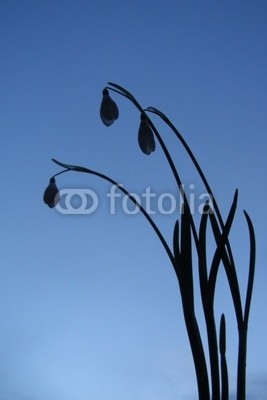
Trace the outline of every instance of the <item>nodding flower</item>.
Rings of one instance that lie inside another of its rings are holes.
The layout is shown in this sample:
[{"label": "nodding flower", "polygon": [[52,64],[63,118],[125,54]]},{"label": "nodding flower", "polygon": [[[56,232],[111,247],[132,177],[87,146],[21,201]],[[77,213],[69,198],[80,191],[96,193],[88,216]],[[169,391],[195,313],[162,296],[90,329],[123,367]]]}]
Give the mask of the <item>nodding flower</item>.
[{"label": "nodding flower", "polygon": [[109,126],[113,124],[116,119],[118,119],[119,115],[119,111],[117,106],[110,96],[109,93],[108,89],[105,88],[102,92],[103,96],[100,108],[100,117],[103,123],[107,126]]},{"label": "nodding flower", "polygon": [[49,184],[45,190],[44,193],[43,197],[44,203],[48,205],[51,208],[55,207],[55,206],[59,201],[60,200],[59,191],[56,185],[56,181],[54,177],[53,176],[50,180]]},{"label": "nodding flower", "polygon": [[138,140],[139,146],[143,153],[147,155],[151,154],[150,153],[155,151],[155,146],[156,148],[153,132],[149,124],[145,113],[141,113],[140,119],[140,124],[138,132]]}]

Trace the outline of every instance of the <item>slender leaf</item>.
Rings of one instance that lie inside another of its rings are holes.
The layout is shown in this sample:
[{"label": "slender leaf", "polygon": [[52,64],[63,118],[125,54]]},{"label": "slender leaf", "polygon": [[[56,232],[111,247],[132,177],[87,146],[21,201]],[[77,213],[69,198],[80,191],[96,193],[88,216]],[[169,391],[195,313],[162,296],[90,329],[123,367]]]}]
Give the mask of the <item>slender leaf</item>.
[{"label": "slender leaf", "polygon": [[252,222],[249,216],[245,210],[244,213],[248,224],[250,240],[250,253],[249,270],[248,281],[246,297],[244,315],[244,321],[247,326],[249,316],[249,312],[250,308],[252,294],[253,288],[255,271],[256,251],[256,245],[255,234]]},{"label": "slender leaf", "polygon": [[173,238],[173,245],[174,255],[176,266],[176,267],[175,271],[178,278],[179,279],[180,279],[181,271],[181,259],[180,244],[179,246],[180,240],[179,221],[180,220],[177,220],[174,227]]},{"label": "slender leaf", "polygon": [[209,211],[210,208],[207,202],[204,207],[203,212],[201,218],[199,232],[199,246],[201,253],[201,257],[198,257],[199,271],[200,286],[202,298],[202,301],[207,292],[208,273],[207,270],[207,260],[206,241],[206,237],[207,223]]},{"label": "slender leaf", "polygon": [[228,400],[229,398],[229,392],[228,373],[226,355],[226,327],[225,318],[224,314],[222,314],[220,324],[220,339],[219,341],[220,345],[221,365],[221,399],[224,400]]},{"label": "slender leaf", "polygon": [[181,218],[181,274],[183,289],[183,295],[186,296],[187,300],[190,304],[193,310],[194,308],[194,296],[192,262],[192,250],[191,229],[190,210],[188,204],[184,202],[183,212]]}]

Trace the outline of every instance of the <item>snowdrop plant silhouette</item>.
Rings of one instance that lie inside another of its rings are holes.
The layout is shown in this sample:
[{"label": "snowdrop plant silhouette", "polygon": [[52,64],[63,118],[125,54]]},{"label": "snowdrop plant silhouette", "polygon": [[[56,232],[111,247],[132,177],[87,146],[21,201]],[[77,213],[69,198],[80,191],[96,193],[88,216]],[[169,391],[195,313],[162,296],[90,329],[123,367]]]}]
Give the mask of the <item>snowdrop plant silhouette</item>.
[{"label": "snowdrop plant silhouette", "polygon": [[[228,368],[227,364],[226,349],[227,339],[225,314],[221,315],[220,322],[217,327],[214,305],[216,283],[219,269],[223,268],[225,272],[230,291],[237,324],[238,338],[236,400],[245,400],[246,394],[246,365],[248,324],[253,287],[255,268],[256,248],[254,228],[248,213],[244,211],[245,220],[247,224],[250,249],[248,264],[248,279],[245,294],[245,298],[242,302],[236,265],[229,236],[234,219],[237,206],[238,194],[236,189],[228,215],[224,220],[212,190],[199,164],[184,138],[166,115],[154,107],[142,108],[133,95],[128,91],[115,83],[109,82],[102,92],[103,96],[100,108],[100,118],[106,126],[110,126],[118,119],[119,113],[117,105],[109,94],[109,90],[132,102],[140,114],[140,123],[138,131],[138,142],[142,152],[148,155],[155,151],[157,142],[163,151],[175,180],[183,202],[182,212],[173,229],[173,242],[172,247],[168,244],[155,222],[138,201],[122,186],[108,176],[96,171],[81,166],[68,164],[52,159],[59,166],[64,168],[52,177],[44,195],[44,201],[51,209],[58,201],[58,191],[55,180],[56,176],[71,171],[95,175],[117,186],[140,210],[155,232],[164,248],[177,278],[180,291],[184,318],[193,358],[197,382],[199,400],[229,400]],[[194,220],[179,172],[158,130],[151,119],[152,114],[159,117],[170,129],[184,148],[190,158],[212,201],[205,204],[198,227]],[[199,326],[199,318],[196,312],[195,301],[195,284],[199,285],[201,300],[207,333],[201,334]],[[215,249],[209,263],[208,244],[210,239],[215,242]],[[205,352],[204,337],[207,337],[207,349]],[[192,256],[196,252],[197,260]],[[194,277],[198,271],[198,280]],[[210,226],[210,233],[208,236],[208,226]]]}]

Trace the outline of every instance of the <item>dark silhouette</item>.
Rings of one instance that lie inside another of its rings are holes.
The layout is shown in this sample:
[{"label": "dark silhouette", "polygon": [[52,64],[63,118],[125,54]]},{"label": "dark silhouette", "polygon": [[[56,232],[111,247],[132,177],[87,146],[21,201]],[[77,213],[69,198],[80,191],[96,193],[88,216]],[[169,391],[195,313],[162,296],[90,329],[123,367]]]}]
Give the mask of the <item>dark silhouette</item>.
[{"label": "dark silhouette", "polygon": [[[252,221],[245,210],[244,214],[248,229],[250,244],[250,252],[248,280],[244,304],[242,304],[236,266],[229,237],[237,206],[238,190],[234,193],[233,201],[226,220],[223,220],[219,207],[209,184],[193,153],[182,136],[165,114],[153,107],[143,109],[130,92],[116,84],[109,82],[107,87],[103,91],[103,97],[100,109],[100,118],[106,126],[110,126],[118,119],[119,113],[118,107],[109,94],[109,90],[114,92],[126,98],[132,102],[140,113],[140,124],[138,132],[138,141],[141,151],[148,155],[155,150],[157,141],[165,155],[177,184],[183,203],[180,219],[176,221],[173,233],[173,249],[171,249],[155,223],[148,213],[127,190],[111,178],[103,174],[84,167],[66,164],[53,159],[55,163],[64,169],[53,176],[44,194],[44,201],[52,208],[59,200],[55,177],[63,173],[71,171],[93,174],[117,186],[139,208],[154,230],[165,249],[176,275],[181,295],[185,323],[192,352],[196,374],[199,400],[229,400],[228,374],[226,352],[226,322],[224,314],[221,315],[220,326],[218,330],[216,326],[214,308],[215,289],[219,268],[224,268],[231,293],[237,324],[239,343],[238,347],[236,400],[245,400],[246,394],[246,360],[248,324],[254,277],[256,251],[255,236]],[[197,227],[190,209],[189,204],[179,173],[159,132],[150,118],[149,114],[154,114],[163,120],[176,136],[186,151],[194,165],[210,197],[203,209],[199,226]],[[205,318],[208,341],[209,366],[207,360],[195,310],[194,289],[193,268],[197,268],[199,280],[201,299]],[[210,265],[208,265],[207,246],[209,238],[207,233],[209,223],[216,246]],[[193,266],[193,251],[197,253],[197,266]]]}]

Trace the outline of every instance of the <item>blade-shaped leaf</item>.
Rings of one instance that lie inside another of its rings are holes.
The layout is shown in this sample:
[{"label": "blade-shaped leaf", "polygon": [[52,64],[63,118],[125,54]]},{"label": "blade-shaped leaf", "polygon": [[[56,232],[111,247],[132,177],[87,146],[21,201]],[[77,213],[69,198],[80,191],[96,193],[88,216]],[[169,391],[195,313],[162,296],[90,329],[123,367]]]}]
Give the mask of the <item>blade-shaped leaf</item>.
[{"label": "blade-shaped leaf", "polygon": [[210,208],[207,202],[203,209],[203,212],[201,218],[199,230],[199,248],[201,253],[201,257],[197,257],[199,258],[199,270],[200,286],[201,290],[202,300],[206,293],[207,287],[208,278],[207,267],[207,261],[206,236],[207,224],[208,216]]},{"label": "blade-shaped leaf", "polygon": [[225,355],[226,351],[226,329],[225,318],[224,314],[222,314],[220,324],[220,333],[219,346],[221,355]]},{"label": "blade-shaped leaf", "polygon": [[229,398],[229,392],[228,373],[226,355],[226,327],[225,318],[224,314],[222,314],[220,324],[220,336],[219,341],[220,345],[221,365],[221,399],[224,400],[228,400]]},{"label": "blade-shaped leaf", "polygon": [[249,312],[250,308],[252,294],[253,288],[255,271],[256,251],[256,244],[254,228],[251,220],[249,216],[245,210],[244,209],[244,214],[247,221],[249,231],[250,241],[250,253],[249,270],[248,281],[246,297],[244,315],[244,321],[247,326],[249,316]]},{"label": "blade-shaped leaf", "polygon": [[181,218],[181,242],[180,246],[181,250],[181,272],[182,284],[184,291],[183,295],[186,296],[187,300],[190,304],[193,310],[194,306],[193,274],[192,267],[192,247],[191,228],[190,213],[190,209],[187,203],[184,203],[183,212]]},{"label": "blade-shaped leaf", "polygon": [[180,244],[179,246],[180,240],[179,221],[180,220],[177,220],[174,227],[173,238],[173,247],[174,255],[176,266],[175,271],[178,278],[179,279],[180,279],[181,269],[181,259]]}]

